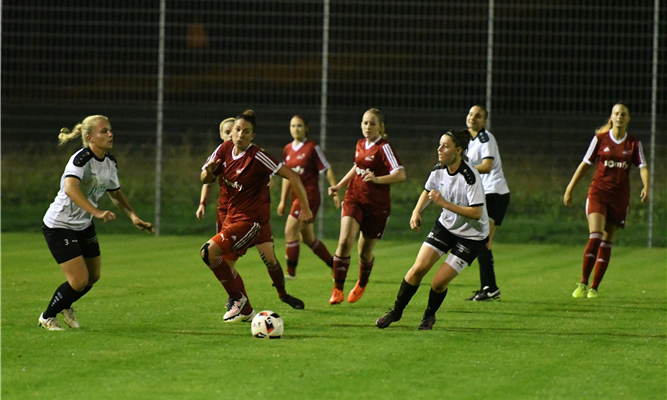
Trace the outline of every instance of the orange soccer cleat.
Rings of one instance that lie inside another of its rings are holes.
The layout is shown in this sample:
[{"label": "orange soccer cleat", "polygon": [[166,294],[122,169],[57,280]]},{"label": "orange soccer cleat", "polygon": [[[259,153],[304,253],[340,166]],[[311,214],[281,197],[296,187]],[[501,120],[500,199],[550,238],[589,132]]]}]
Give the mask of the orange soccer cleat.
[{"label": "orange soccer cleat", "polygon": [[359,282],[358,280],[355,286],[350,292],[347,299],[349,303],[354,303],[361,299],[365,291],[365,287],[360,287]]},{"label": "orange soccer cleat", "polygon": [[332,295],[329,301],[330,304],[333,305],[339,304],[343,302],[344,300],[344,295],[342,291],[336,288],[334,288]]}]

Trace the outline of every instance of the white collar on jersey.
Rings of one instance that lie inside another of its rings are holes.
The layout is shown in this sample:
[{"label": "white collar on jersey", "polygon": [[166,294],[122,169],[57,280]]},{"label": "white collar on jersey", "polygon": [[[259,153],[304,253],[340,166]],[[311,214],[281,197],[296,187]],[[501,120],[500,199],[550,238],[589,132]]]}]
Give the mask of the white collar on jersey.
[{"label": "white collar on jersey", "polygon": [[611,129],[608,133],[608,134],[610,138],[614,143],[619,144],[625,141],[627,137],[628,134],[627,131],[626,131],[624,136],[619,140],[617,140],[611,132]]},{"label": "white collar on jersey", "polygon": [[382,136],[380,134],[377,139],[375,141],[371,142],[370,143],[368,139],[367,138],[365,144],[365,148],[368,149],[380,140],[382,139]]},{"label": "white collar on jersey", "polygon": [[304,138],[304,141],[302,142],[297,142],[295,139],[292,143],[292,148],[294,151],[298,151],[308,140],[308,138]]},{"label": "white collar on jersey", "polygon": [[238,156],[234,154],[234,150],[233,149],[231,153],[233,160],[237,160],[244,156],[248,149],[250,149],[251,145],[252,147],[253,145],[251,142],[248,147],[241,153]]}]

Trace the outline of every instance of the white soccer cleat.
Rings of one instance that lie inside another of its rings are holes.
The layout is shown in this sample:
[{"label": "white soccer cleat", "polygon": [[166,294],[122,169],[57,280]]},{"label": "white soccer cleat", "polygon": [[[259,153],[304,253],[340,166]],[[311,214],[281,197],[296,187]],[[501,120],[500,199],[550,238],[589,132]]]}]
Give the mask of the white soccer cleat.
[{"label": "white soccer cleat", "polygon": [[238,317],[236,318],[242,322],[251,322],[256,314],[256,313],[253,308],[248,314],[246,314],[240,313]]},{"label": "white soccer cleat", "polygon": [[39,318],[39,326],[47,330],[52,331],[63,331],[64,329],[59,323],[56,317],[47,318],[47,319],[43,318],[43,314],[41,314]]},{"label": "white soccer cleat", "polygon": [[246,296],[242,294],[241,299],[235,300],[230,298],[226,304],[227,312],[224,314],[223,318],[225,322],[230,322],[242,319],[241,318],[241,311],[247,302]]},{"label": "white soccer cleat", "polygon": [[71,328],[76,329],[80,328],[80,326],[75,314],[75,312],[73,308],[68,308],[70,309],[65,309],[61,312],[64,318],[65,323]]}]

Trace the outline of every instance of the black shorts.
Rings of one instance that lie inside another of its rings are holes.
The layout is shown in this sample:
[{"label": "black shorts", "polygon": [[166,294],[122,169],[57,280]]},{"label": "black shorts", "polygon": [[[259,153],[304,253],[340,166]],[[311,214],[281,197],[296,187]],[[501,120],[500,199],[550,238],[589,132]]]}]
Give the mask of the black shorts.
[{"label": "black shorts", "polygon": [[486,201],[488,216],[491,221],[492,219],[497,227],[501,225],[509,205],[510,201],[510,194],[509,192],[505,194],[500,194],[492,193],[486,194]]},{"label": "black shorts", "polygon": [[473,240],[460,237],[455,235],[448,230],[437,220],[424,242],[432,247],[442,252],[441,256],[451,250],[451,254],[465,261],[469,266],[474,260],[478,254],[486,245],[488,241],[488,237],[482,240]]},{"label": "black shorts", "polygon": [[89,227],[81,231],[77,231],[59,228],[50,228],[45,225],[42,228],[45,239],[50,250],[57,263],[60,264],[80,256],[87,258],[92,258],[100,256],[100,250],[95,229],[93,223]]}]

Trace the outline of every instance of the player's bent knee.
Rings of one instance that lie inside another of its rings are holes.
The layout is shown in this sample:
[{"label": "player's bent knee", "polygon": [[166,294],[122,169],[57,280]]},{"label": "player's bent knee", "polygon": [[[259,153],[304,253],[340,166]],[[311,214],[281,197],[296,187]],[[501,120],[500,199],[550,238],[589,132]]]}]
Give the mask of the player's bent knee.
[{"label": "player's bent knee", "polygon": [[200,251],[200,254],[203,260],[206,265],[210,265],[209,258],[209,249],[210,243],[206,242],[202,247]]}]

